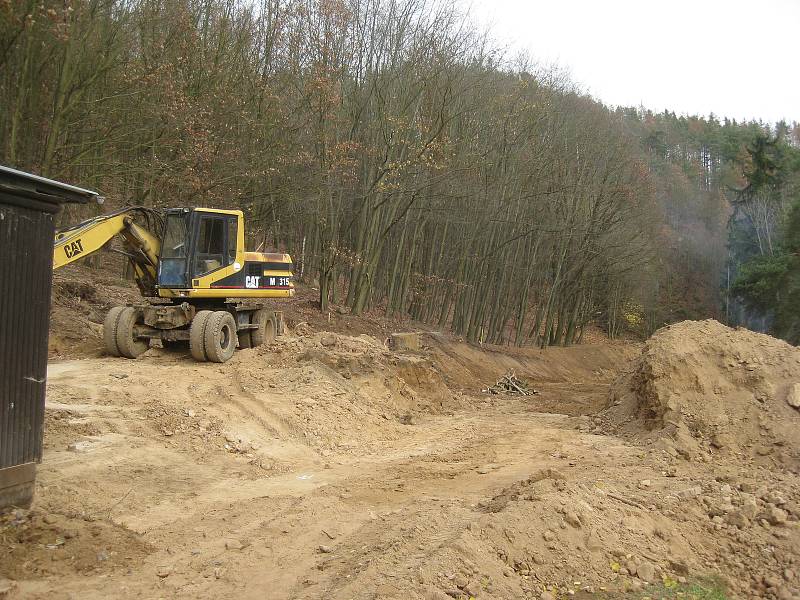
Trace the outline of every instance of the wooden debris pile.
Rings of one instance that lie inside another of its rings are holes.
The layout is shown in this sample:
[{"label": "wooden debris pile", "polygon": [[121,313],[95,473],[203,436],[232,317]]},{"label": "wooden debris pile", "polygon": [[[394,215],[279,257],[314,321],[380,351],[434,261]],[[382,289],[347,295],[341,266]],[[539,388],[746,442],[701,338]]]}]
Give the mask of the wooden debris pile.
[{"label": "wooden debris pile", "polygon": [[526,382],[518,378],[514,371],[509,371],[504,375],[493,385],[483,390],[484,393],[495,394],[500,394],[521,395],[526,396],[538,394],[537,390],[528,386]]}]

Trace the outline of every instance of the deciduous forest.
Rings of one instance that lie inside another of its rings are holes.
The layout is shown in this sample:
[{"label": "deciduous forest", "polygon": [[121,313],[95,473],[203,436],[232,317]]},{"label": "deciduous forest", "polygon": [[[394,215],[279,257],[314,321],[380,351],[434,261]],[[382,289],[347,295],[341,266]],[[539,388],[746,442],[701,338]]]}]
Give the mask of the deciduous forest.
[{"label": "deciduous forest", "polygon": [[108,205],[71,208],[58,217],[68,224],[118,205],[242,207],[258,247],[292,253],[296,278],[319,289],[320,309],[345,305],[354,315],[374,310],[447,328],[473,342],[546,346],[580,342],[587,324],[600,325],[611,338],[629,331],[642,335],[681,319],[710,317],[770,332],[800,343],[800,130],[797,124],[749,122],[607,106],[586,94],[562,72],[498,46],[489,33],[478,29],[461,3],[429,0],[14,0],[0,5],[0,163],[101,191]]}]

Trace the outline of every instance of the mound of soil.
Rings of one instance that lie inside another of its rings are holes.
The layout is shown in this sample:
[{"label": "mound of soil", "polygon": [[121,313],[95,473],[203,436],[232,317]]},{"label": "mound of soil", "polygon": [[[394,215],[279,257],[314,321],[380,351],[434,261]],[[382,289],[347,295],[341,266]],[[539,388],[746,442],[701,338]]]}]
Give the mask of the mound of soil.
[{"label": "mound of soil", "polygon": [[796,469],[800,464],[800,411],[793,405],[796,386],[800,381],[800,349],[772,337],[743,329],[731,329],[712,319],[700,322],[686,321],[659,330],[648,340],[630,372],[621,376],[612,387],[609,406],[603,415],[618,431],[648,438],[671,439],[679,453],[690,456],[704,450],[718,452],[739,452]]},{"label": "mound of soil", "polygon": [[[65,509],[61,506],[50,506],[50,512],[43,512],[41,508],[30,510],[17,509],[0,516],[0,592],[3,578],[16,579],[33,574],[37,577],[56,576],[76,572],[87,576],[125,571],[138,563],[152,551],[151,547],[132,532],[103,519],[106,515],[79,514]],[[8,597],[0,593],[0,598]],[[8,598],[22,597],[12,595]]]},{"label": "mound of soil", "polygon": [[[121,265],[117,272],[109,268],[101,270],[78,264],[55,272],[53,276],[49,333],[49,355],[51,359],[60,358],[97,357],[105,354],[102,339],[102,324],[109,309],[113,306],[141,302],[141,297],[132,282],[112,273],[122,272]],[[113,256],[105,260],[116,264],[120,260]]]},{"label": "mound of soil", "polygon": [[465,405],[466,401],[459,395],[450,391],[425,356],[390,352],[380,341],[369,335],[348,336],[299,328],[279,339],[272,346],[238,352],[236,356],[237,384],[259,403],[278,394],[286,401],[276,406],[280,421],[287,429],[285,433],[322,452],[363,453],[374,446],[377,450],[384,441],[400,439],[407,433],[407,427],[421,415],[446,413]]}]

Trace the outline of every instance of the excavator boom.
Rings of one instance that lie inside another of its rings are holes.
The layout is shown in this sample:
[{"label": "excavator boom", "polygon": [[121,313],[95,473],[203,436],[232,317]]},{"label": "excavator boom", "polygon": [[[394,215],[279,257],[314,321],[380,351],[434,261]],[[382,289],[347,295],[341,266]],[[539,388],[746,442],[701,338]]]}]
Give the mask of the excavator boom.
[{"label": "excavator boom", "polygon": [[140,207],[130,207],[105,215],[92,218],[65,229],[60,230],[56,233],[54,242],[53,269],[57,269],[77,260],[88,256],[101,249],[115,236],[120,235],[124,240],[125,253],[133,264],[136,280],[142,294],[146,296],[154,296],[160,249],[160,241],[156,235],[134,221],[134,216],[144,216],[146,221],[160,222],[160,216],[154,211]]}]

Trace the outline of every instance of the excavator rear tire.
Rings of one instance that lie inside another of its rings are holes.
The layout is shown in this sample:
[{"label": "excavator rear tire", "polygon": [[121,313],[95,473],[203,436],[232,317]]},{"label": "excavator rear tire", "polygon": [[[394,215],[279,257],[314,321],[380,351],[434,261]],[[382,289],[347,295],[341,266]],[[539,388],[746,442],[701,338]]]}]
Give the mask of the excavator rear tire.
[{"label": "excavator rear tire", "polygon": [[135,335],[135,327],[139,312],[134,307],[124,307],[119,316],[116,329],[116,342],[121,355],[127,358],[134,359],[149,349],[149,340],[136,338]]},{"label": "excavator rear tire", "polygon": [[117,325],[118,325],[119,317],[125,307],[121,306],[115,306],[109,310],[104,320],[103,327],[103,333],[104,343],[107,351],[111,356],[120,357],[120,351],[116,341]]},{"label": "excavator rear tire", "polygon": [[206,355],[204,338],[206,325],[208,317],[212,314],[212,311],[206,310],[202,310],[197,312],[190,326],[190,335],[189,344],[191,355],[196,361],[203,362],[208,360]]},{"label": "excavator rear tire", "polygon": [[251,343],[252,347],[257,347],[263,344],[271,344],[275,339],[277,330],[274,313],[265,309],[258,309],[253,314],[252,323],[258,325],[258,329],[250,330],[251,336]]},{"label": "excavator rear tire", "polygon": [[229,360],[233,355],[237,344],[236,329],[236,322],[232,315],[226,311],[215,311],[207,319],[204,335],[204,345],[207,358],[211,362],[223,363]]}]

